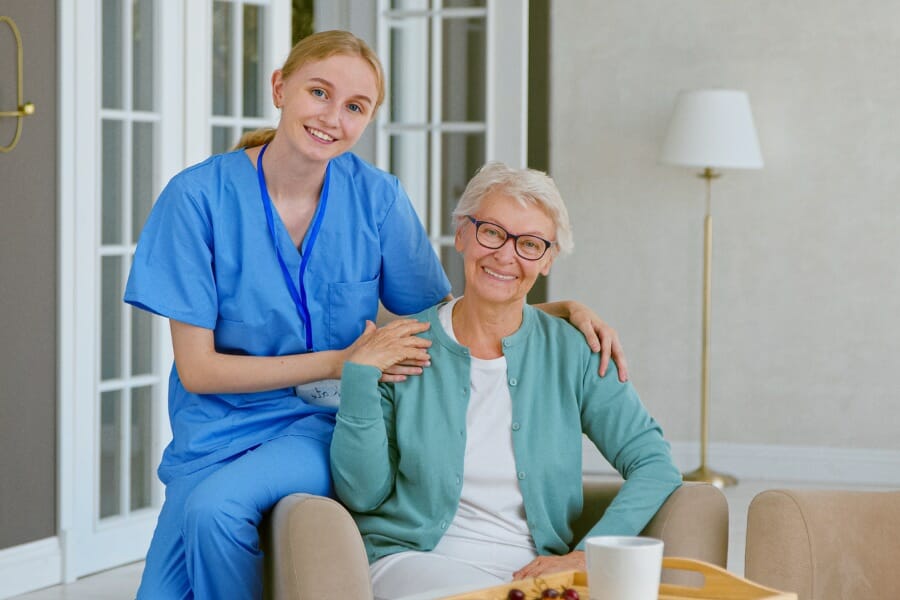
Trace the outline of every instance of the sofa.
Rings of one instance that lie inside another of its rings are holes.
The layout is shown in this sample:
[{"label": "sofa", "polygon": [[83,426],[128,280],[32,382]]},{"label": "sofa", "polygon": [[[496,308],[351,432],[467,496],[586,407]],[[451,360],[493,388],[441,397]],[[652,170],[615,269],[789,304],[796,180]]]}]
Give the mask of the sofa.
[{"label": "sofa", "polygon": [[[331,499],[303,494],[294,494],[283,499],[276,505],[263,530],[265,597],[276,600],[323,598],[338,598],[352,600],[372,600],[372,595],[366,555],[361,538],[350,515],[342,505]],[[660,538],[665,542],[664,555],[695,558],[725,567],[727,559],[728,535],[728,511],[726,499],[720,490],[709,484],[686,483],[671,495],[643,531],[642,535]],[[586,478],[584,484],[585,511],[573,525],[578,540],[598,520],[619,489],[621,482],[607,478]],[[680,572],[664,572],[663,581],[696,586],[696,574]]]},{"label": "sofa", "polygon": [[754,497],[748,509],[745,555],[745,577],[766,586],[798,594],[798,600],[855,600],[900,598],[900,491],[864,491],[775,489],[762,492]]}]

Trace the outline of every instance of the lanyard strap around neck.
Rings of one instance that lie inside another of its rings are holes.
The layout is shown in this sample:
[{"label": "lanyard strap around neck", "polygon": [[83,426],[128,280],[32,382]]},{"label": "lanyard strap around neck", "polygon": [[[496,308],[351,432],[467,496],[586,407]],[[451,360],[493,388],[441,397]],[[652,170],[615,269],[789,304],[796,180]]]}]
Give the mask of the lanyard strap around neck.
[{"label": "lanyard strap around neck", "polygon": [[263,166],[263,156],[268,146],[266,143],[260,151],[257,160],[257,171],[261,196],[267,223],[281,271],[289,292],[305,328],[307,352],[313,350],[312,326],[304,283],[304,274],[314,245],[319,232],[327,204],[329,185],[329,175],[330,163],[326,170],[318,207],[309,231],[305,251],[301,252],[301,261],[297,285],[296,286],[281,251],[275,224],[271,199],[267,188]]}]

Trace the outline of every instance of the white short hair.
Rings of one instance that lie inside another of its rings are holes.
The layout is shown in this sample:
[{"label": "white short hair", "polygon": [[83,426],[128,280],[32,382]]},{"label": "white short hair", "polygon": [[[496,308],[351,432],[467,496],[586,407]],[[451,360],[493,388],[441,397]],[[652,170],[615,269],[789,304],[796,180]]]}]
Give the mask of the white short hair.
[{"label": "white short hair", "polygon": [[491,193],[499,191],[517,200],[522,206],[535,205],[542,209],[552,220],[556,228],[556,241],[560,253],[570,253],[574,247],[572,231],[567,210],[556,185],[552,178],[542,171],[531,169],[518,169],[512,168],[501,162],[491,161],[482,166],[468,183],[452,215],[454,219],[457,231],[468,221],[466,217],[474,215],[479,209],[484,198]]}]

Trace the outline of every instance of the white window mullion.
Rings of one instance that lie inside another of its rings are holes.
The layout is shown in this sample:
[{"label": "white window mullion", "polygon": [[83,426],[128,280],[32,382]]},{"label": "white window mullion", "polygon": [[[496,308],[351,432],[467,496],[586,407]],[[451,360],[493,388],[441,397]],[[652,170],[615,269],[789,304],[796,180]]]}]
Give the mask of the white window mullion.
[{"label": "white window mullion", "polygon": [[383,68],[386,84],[384,105],[379,110],[376,121],[375,152],[375,158],[376,166],[386,171],[390,169],[389,160],[389,141],[390,135],[385,128],[389,125],[389,108],[392,103],[390,82],[395,78],[392,71],[390,26],[387,18],[380,18],[388,9],[388,0],[377,0],[376,7],[376,19],[377,25],[376,32],[376,52],[383,62]]},{"label": "white window mullion", "polygon": [[[519,168],[527,166],[528,36],[528,3],[517,0],[492,0],[488,2],[487,23],[486,119],[487,123],[486,150],[486,159],[503,161],[513,167]],[[514,82],[519,85],[511,85],[507,82]]]},{"label": "white window mullion", "polygon": [[[231,91],[233,114],[238,120],[242,119],[244,113],[243,108],[243,54],[244,6],[242,2],[236,1],[233,6],[232,24],[233,28],[231,34],[231,67],[232,74],[231,83],[232,87]],[[239,123],[232,127],[232,144],[240,138],[241,127]]]},{"label": "white window mullion", "polygon": [[441,0],[433,0],[434,15],[431,20],[431,66],[429,75],[431,92],[431,116],[429,126],[430,148],[430,169],[428,203],[429,201],[429,233],[436,251],[440,254],[440,248],[435,240],[440,235],[442,223],[441,206],[442,176],[442,141],[443,137],[439,127],[442,121],[442,103],[443,21],[440,15]]}]

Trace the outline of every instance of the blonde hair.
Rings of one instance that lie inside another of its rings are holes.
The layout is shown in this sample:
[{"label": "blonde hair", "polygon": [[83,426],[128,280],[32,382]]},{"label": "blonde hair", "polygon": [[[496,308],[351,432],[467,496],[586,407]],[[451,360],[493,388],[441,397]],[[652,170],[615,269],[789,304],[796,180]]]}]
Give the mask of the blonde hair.
[{"label": "blonde hair", "polygon": [[[357,56],[365,60],[371,67],[376,77],[377,96],[373,113],[381,106],[385,96],[385,80],[382,66],[377,56],[364,40],[347,31],[339,30],[331,30],[312,34],[302,39],[294,45],[281,69],[283,77],[287,78],[308,63],[323,60],[335,55]],[[245,148],[257,146],[270,142],[275,136],[276,128],[262,128],[255,131],[244,133],[234,148]]]},{"label": "blonde hair", "polygon": [[556,228],[556,241],[560,253],[570,253],[574,247],[572,229],[567,210],[555,183],[546,173],[532,169],[514,169],[501,162],[492,161],[485,164],[468,183],[452,215],[458,231],[468,221],[467,216],[473,216],[479,209],[484,198],[494,191],[501,192],[515,199],[522,206],[534,205],[542,209],[552,220]]}]

